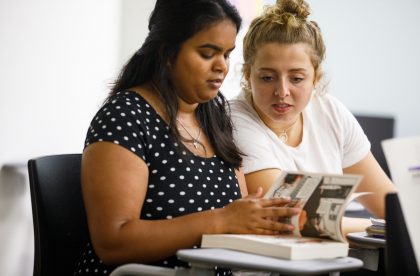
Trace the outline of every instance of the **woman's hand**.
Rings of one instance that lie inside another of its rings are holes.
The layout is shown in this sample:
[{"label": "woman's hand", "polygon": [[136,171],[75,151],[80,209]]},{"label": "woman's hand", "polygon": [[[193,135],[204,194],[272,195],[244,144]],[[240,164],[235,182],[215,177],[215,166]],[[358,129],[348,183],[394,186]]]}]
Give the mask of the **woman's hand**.
[{"label": "woman's hand", "polygon": [[308,221],[307,213],[303,208],[305,201],[301,200],[295,200],[286,205],[289,207],[293,207],[297,208],[301,210],[299,214],[298,221],[299,232],[300,231],[302,231],[306,222]]},{"label": "woman's hand", "polygon": [[306,222],[307,222],[308,218],[307,219],[307,214],[305,210],[304,211],[303,209],[299,215],[299,230],[302,231]]},{"label": "woman's hand", "polygon": [[284,206],[290,202],[289,198],[262,199],[263,193],[262,188],[258,188],[257,192],[246,197],[235,201],[221,210],[222,215],[221,218],[222,232],[226,233],[245,234],[257,234],[274,235],[287,231],[291,231],[295,228],[293,226],[284,222],[290,220],[281,220],[281,218],[288,218],[299,213],[299,208],[289,208]]}]

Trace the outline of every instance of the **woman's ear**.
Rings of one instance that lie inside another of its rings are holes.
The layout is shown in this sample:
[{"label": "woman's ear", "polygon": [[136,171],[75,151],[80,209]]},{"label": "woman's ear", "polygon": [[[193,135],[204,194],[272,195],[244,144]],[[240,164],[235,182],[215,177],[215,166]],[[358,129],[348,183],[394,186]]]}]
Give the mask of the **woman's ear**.
[{"label": "woman's ear", "polygon": [[244,66],[243,69],[243,75],[244,79],[248,86],[250,86],[250,70],[249,66]]},{"label": "woman's ear", "polygon": [[319,73],[315,70],[313,82],[314,89],[318,83],[320,76],[319,78]]},{"label": "woman's ear", "polygon": [[161,44],[163,45],[160,45],[159,51],[159,55],[162,61],[165,60],[166,60],[165,63],[166,66],[169,71],[172,69],[172,63],[169,57],[165,55],[165,52],[166,44]]},{"label": "woman's ear", "polygon": [[315,89],[321,79],[323,74],[323,72],[322,72],[320,67],[318,66],[319,67],[315,69],[314,75],[314,79],[313,84]]},{"label": "woman's ear", "polygon": [[317,89],[319,83],[319,79],[321,78],[317,77],[316,77],[313,82],[313,89],[312,89],[314,93],[315,91],[316,93]]}]

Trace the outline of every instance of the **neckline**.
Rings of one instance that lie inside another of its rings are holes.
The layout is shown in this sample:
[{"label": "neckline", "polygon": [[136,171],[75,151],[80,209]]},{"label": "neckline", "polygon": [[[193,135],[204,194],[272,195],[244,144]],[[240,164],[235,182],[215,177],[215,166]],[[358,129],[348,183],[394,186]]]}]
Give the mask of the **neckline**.
[{"label": "neckline", "polygon": [[[132,96],[137,96],[148,105],[149,105],[151,110],[165,126],[166,129],[169,133],[169,125],[155,109],[152,104],[151,104],[140,94],[135,91],[131,90],[124,90],[126,91],[119,92],[115,95],[118,95],[120,92],[123,96],[126,92],[127,93],[135,94]],[[185,149],[180,151],[178,151],[181,157],[181,155],[183,155],[182,151],[187,151],[189,155],[198,159],[203,160],[203,161],[212,159],[219,158],[214,152],[213,156],[207,157],[196,155],[192,152],[184,145]]]},{"label": "neckline", "polygon": [[254,116],[258,122],[266,131],[268,135],[274,137],[276,142],[277,141],[289,149],[298,150],[302,147],[305,141],[307,129],[307,125],[306,107],[302,112],[302,125],[303,123],[302,130],[302,139],[300,143],[296,146],[291,146],[287,144],[282,142],[274,131],[267,126],[262,120],[252,105],[248,100],[245,95],[241,94],[242,100],[243,101],[245,102],[246,106],[250,109],[252,116]]}]

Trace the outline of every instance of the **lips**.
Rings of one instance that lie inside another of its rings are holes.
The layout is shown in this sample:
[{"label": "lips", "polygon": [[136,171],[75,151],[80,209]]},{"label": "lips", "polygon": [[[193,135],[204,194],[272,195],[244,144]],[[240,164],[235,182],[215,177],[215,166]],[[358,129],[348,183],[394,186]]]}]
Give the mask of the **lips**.
[{"label": "lips", "polygon": [[272,105],[275,110],[279,113],[285,113],[289,111],[292,107],[292,105],[285,103],[277,103]]},{"label": "lips", "polygon": [[279,108],[286,108],[290,106],[292,106],[286,103],[278,103],[280,104],[275,104],[273,105]]},{"label": "lips", "polygon": [[209,80],[207,81],[210,86],[215,89],[219,89],[221,86],[223,82],[223,79],[211,79],[213,80]]}]

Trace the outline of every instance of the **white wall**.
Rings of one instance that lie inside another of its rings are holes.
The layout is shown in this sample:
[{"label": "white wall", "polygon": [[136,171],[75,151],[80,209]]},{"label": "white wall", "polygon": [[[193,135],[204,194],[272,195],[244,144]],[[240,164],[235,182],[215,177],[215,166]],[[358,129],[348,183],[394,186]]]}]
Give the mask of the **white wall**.
[{"label": "white wall", "polygon": [[148,33],[148,24],[149,16],[155,6],[156,0],[124,0],[122,3],[122,14],[121,39],[119,42],[121,46],[121,49],[119,57],[124,64],[141,46],[144,40]]},{"label": "white wall", "polygon": [[396,116],[396,136],[410,136],[420,134],[420,87],[418,81],[418,77],[420,61],[420,37],[418,29],[420,25],[420,0],[368,0],[322,1],[310,0],[314,12],[313,17],[320,25],[325,37],[327,48],[327,58],[326,69],[330,79],[330,92],[342,100],[352,111],[367,114],[387,114]]},{"label": "white wall", "polygon": [[[33,249],[33,235],[29,194],[25,164],[28,158],[41,155],[74,152],[82,152],[85,134],[91,119],[107,93],[107,84],[112,80],[120,66],[121,4],[119,0],[36,0],[0,0],[0,166],[1,170],[0,181],[0,275],[10,275],[19,276],[32,275]],[[6,170],[2,165],[21,161],[25,165]]]},{"label": "white wall", "polygon": [[[327,56],[324,68],[329,82],[329,92],[339,98],[352,112],[364,114],[396,116],[396,136],[410,136],[420,134],[420,88],[417,82],[420,62],[420,37],[418,29],[420,25],[420,18],[417,14],[420,10],[420,1],[416,0],[344,0],[338,1],[316,0],[308,0],[313,12],[310,18],[318,22],[321,28],[327,48]],[[238,94],[239,88],[241,58],[241,40],[246,29],[245,25],[238,37],[237,48],[232,56],[231,70],[221,90],[230,98]],[[248,0],[233,0],[240,6],[249,4]],[[274,4],[274,0],[259,1]]]},{"label": "white wall", "polygon": [[70,1],[58,0],[17,0],[11,1],[1,0],[0,5],[0,31],[1,35],[0,52],[0,165],[12,161],[24,161],[33,156],[56,153],[73,152],[81,152],[85,134],[90,120],[106,93],[106,86],[112,80],[119,65],[118,54],[120,50],[119,36],[120,32],[120,6],[117,0],[108,1],[96,0],[74,0]]}]

